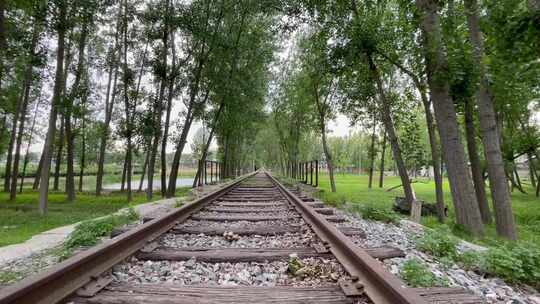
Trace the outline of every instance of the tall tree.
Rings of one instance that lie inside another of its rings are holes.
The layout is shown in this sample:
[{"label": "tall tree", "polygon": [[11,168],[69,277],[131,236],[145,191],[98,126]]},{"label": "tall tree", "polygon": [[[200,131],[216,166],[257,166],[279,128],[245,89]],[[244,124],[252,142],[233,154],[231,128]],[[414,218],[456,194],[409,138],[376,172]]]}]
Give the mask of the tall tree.
[{"label": "tall tree", "polygon": [[467,166],[463,145],[460,138],[455,106],[450,94],[447,73],[447,59],[443,49],[439,13],[439,2],[434,0],[415,0],[416,5],[422,31],[424,52],[428,82],[436,116],[443,153],[448,170],[448,176],[456,212],[456,221],[477,236],[483,235],[484,229],[477,201],[475,196],[470,173]]},{"label": "tall tree", "polygon": [[42,14],[43,7],[38,3],[36,9],[36,15],[34,19],[34,27],[31,40],[31,44],[28,56],[28,61],[25,73],[23,85],[23,98],[20,110],[20,119],[17,134],[15,148],[15,153],[13,163],[12,176],[10,190],[10,200],[13,201],[16,199],[17,191],[17,182],[19,174],[19,165],[21,148],[25,126],[27,110],[30,100],[30,95],[32,88],[32,81],[34,76],[33,69],[38,61],[37,47],[42,29],[44,16]]},{"label": "tall tree", "polygon": [[511,207],[511,200],[504,169],[504,164],[502,156],[499,131],[497,128],[496,116],[493,101],[490,94],[490,87],[488,79],[486,75],[486,68],[484,62],[484,50],[482,34],[478,14],[479,7],[476,0],[464,0],[465,4],[469,29],[469,37],[474,50],[474,56],[480,77],[479,87],[477,93],[477,98],[480,126],[486,159],[491,192],[493,200],[496,226],[497,233],[501,236],[514,241],[517,237],[514,220]]},{"label": "tall tree", "polygon": [[42,215],[47,213],[49,180],[50,174],[50,169],[53,141],[55,136],[57,115],[62,96],[62,89],[64,85],[64,73],[63,66],[64,62],[65,40],[65,36],[67,28],[67,4],[65,0],[57,0],[54,1],[57,20],[55,25],[57,34],[57,45],[56,68],[53,96],[51,102],[51,108],[49,116],[48,130],[46,136],[43,152],[43,162],[41,170],[41,180],[39,188],[39,210]]}]

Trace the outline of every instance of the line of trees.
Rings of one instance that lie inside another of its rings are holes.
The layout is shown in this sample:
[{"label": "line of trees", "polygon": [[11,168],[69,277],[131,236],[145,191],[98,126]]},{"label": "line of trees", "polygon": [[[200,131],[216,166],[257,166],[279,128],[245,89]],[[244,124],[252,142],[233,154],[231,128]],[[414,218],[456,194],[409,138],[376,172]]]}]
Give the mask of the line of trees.
[{"label": "line of trees", "polygon": [[[85,170],[90,162],[97,168],[95,194],[103,194],[103,184],[112,149],[123,152],[123,188],[129,201],[133,200],[134,159],[143,159],[141,182],[146,176],[147,184],[146,196],[149,201],[154,198],[153,184],[160,183],[162,197],[175,196],[177,176],[189,133],[195,121],[200,121],[210,129],[208,140],[201,149],[201,157],[205,158],[213,138],[217,139],[220,157],[224,163],[222,176],[231,176],[252,162],[252,142],[264,116],[264,100],[268,76],[268,66],[273,57],[275,26],[273,19],[278,6],[267,6],[257,1],[221,1],[135,0],[36,0],[14,1],[0,0],[0,110],[0,151],[5,158],[3,191],[10,192],[10,199],[15,200],[22,187],[30,146],[38,141],[43,143],[33,187],[39,190],[39,209],[42,214],[47,214],[49,187],[59,190],[60,172],[65,171],[65,188],[67,201],[77,201],[77,191],[82,191]],[[173,156],[171,164],[166,161],[170,150]],[[157,172],[159,181],[153,180]]]},{"label": "line of trees", "polygon": [[[276,148],[265,147],[265,150],[279,150],[280,157],[273,160],[274,165],[283,167],[287,162],[293,162],[310,153],[303,151],[302,142],[317,133],[321,138],[322,154],[328,167],[332,191],[336,191],[333,173],[336,157],[327,146],[328,122],[339,113],[347,115],[354,123],[363,125],[365,130],[371,130],[370,159],[369,167],[371,186],[374,167],[375,143],[384,141],[384,150],[388,144],[408,202],[416,200],[410,174],[425,162],[434,168],[439,221],[444,221],[444,208],[441,166],[445,168],[449,183],[457,222],[476,236],[484,235],[484,225],[493,219],[499,236],[512,240],[517,238],[509,192],[515,188],[522,190],[514,161],[521,156],[528,156],[531,182],[538,192],[538,170],[540,139],[535,116],[538,110],[540,68],[538,64],[540,35],[538,1],[479,1],[474,0],[452,1],[419,0],[413,1],[350,1],[302,2],[299,6],[302,14],[290,16],[302,18],[304,25],[298,32],[295,48],[287,62],[287,74],[277,74],[277,93],[273,101],[273,132],[280,139]],[[429,157],[419,149],[419,119],[422,115],[429,140]],[[486,181],[489,185],[492,206],[487,202]],[[284,123],[288,126],[288,132],[280,129]]]}]

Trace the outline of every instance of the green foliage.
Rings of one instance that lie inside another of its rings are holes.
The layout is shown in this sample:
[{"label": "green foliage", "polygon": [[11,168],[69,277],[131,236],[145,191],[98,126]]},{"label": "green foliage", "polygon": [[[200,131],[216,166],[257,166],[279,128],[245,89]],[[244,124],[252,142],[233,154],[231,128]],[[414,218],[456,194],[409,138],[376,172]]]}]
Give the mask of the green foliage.
[{"label": "green foliage", "polygon": [[0,271],[0,284],[8,284],[18,280],[21,278],[22,274],[18,272],[10,271]]},{"label": "green foliage", "polygon": [[[38,195],[37,191],[25,191],[19,194],[15,202],[9,202],[9,193],[0,193],[0,228],[0,246],[4,246],[17,243],[23,242],[35,235],[48,230],[67,225],[87,220],[109,215],[129,206],[126,200],[125,193],[119,192],[115,192],[97,197],[93,194],[85,193],[79,193],[76,202],[68,202],[64,193],[60,192],[54,192],[49,195],[49,214],[45,217],[40,215],[38,209]],[[139,204],[147,202],[144,193],[135,193],[134,196],[133,204]],[[183,187],[178,189],[179,191],[187,191],[190,187]]]},{"label": "green foliage", "polygon": [[291,274],[295,275],[298,270],[304,267],[304,266],[300,260],[297,255],[293,254],[289,257],[288,264],[288,270]]},{"label": "green foliage", "polygon": [[422,262],[417,259],[410,259],[404,263],[400,272],[400,276],[409,286],[414,287],[444,287],[448,286],[448,279],[438,277],[431,272]]},{"label": "green foliage", "polygon": [[524,283],[532,285],[536,287],[540,287],[540,248],[529,243],[521,242],[516,244],[507,244],[498,247],[490,248],[485,255],[485,271],[492,275],[500,277],[511,283]]},{"label": "green foliage", "polygon": [[521,261],[517,258],[514,255],[508,248],[502,247],[490,249],[486,255],[486,272],[493,274],[511,282],[517,282],[519,277],[523,277],[524,274]]},{"label": "green foliage", "polygon": [[457,261],[461,267],[467,270],[477,271],[483,268],[484,262],[484,256],[480,253],[476,251],[472,250],[469,250],[462,253],[457,256]]},{"label": "green foliage", "polygon": [[432,255],[439,258],[449,258],[453,259],[457,257],[457,248],[458,240],[452,236],[450,231],[447,229],[438,229],[436,230],[429,230],[425,232],[423,236],[416,241],[416,245],[419,250]]},{"label": "green foliage", "polygon": [[381,207],[377,207],[369,205],[365,206],[358,206],[358,210],[363,218],[377,221],[381,221],[386,223],[399,224],[400,217],[393,211],[387,208]]},{"label": "green foliage", "polygon": [[128,208],[128,212],[118,215],[111,215],[101,219],[85,221],[76,226],[74,231],[70,235],[64,244],[64,250],[61,255],[63,259],[71,254],[73,250],[79,247],[93,246],[98,242],[100,238],[109,235],[114,228],[137,220],[139,217],[133,208]]}]

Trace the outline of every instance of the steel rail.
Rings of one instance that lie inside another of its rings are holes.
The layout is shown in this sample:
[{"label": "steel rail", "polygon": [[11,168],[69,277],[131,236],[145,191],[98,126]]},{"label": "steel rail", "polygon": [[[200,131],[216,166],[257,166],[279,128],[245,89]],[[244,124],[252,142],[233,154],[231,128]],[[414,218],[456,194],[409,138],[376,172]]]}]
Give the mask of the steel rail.
[{"label": "steel rail", "polygon": [[232,189],[245,179],[252,176],[258,172],[253,172],[240,177],[226,186],[181,207],[161,217],[152,220],[101,244],[89,249],[66,260],[41,273],[27,278],[10,286],[0,289],[0,304],[48,304],[60,302],[81,287],[93,280],[143,247],[150,241],[174,227],[178,221],[183,221],[196,212],[200,210],[208,203]]},{"label": "steel rail", "polygon": [[354,244],[350,239],[337,229],[337,228],[285,187],[269,173],[265,171],[266,175],[271,179],[288,200],[292,203],[303,218],[311,227],[317,236],[328,245],[329,250],[344,267],[351,276],[357,277],[362,284],[367,295],[375,304],[427,304],[428,302],[412,290],[403,285],[401,281],[385,269],[378,261],[373,258],[364,250]]}]

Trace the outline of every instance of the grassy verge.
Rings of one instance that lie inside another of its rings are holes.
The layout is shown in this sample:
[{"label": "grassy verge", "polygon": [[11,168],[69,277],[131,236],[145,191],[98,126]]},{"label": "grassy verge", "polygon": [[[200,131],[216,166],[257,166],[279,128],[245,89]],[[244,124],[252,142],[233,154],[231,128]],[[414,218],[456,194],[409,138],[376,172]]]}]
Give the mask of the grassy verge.
[{"label": "grassy verge", "polygon": [[[86,193],[78,193],[76,202],[67,202],[65,193],[49,193],[49,212],[47,216],[41,216],[38,211],[38,192],[28,190],[18,195],[16,202],[9,202],[9,194],[5,193],[0,193],[0,246],[4,246],[23,242],[35,235],[48,230],[82,221],[99,217],[111,214],[122,208],[130,206],[127,202],[125,193],[115,192],[97,197],[95,195]],[[131,205],[135,205],[147,202],[146,197],[144,193],[135,193]],[[177,196],[185,196],[190,187],[183,187],[177,189]],[[154,200],[162,199],[157,192]]]},{"label": "grassy verge", "polygon": [[[338,205],[346,201],[361,206],[366,206],[391,209],[395,196],[403,196],[402,188],[398,188],[388,192],[387,189],[401,184],[399,177],[386,177],[383,188],[378,188],[378,178],[375,182],[373,189],[368,189],[368,177],[364,175],[336,174],[336,193],[331,192],[327,174],[321,174],[320,179],[321,199],[332,204]],[[513,208],[520,240],[540,245],[540,199],[535,197],[533,189],[525,184],[525,191],[529,194],[522,194],[516,190],[512,194]],[[449,217],[447,225],[451,227],[454,234],[464,239],[485,245],[492,245],[501,242],[497,238],[494,224],[488,225],[486,229],[486,237],[482,239],[475,239],[455,226],[455,215],[452,206],[449,206]],[[435,202],[434,181],[422,180],[412,185],[418,198],[427,202]],[[441,226],[434,217],[422,217],[422,224],[436,229]],[[452,205],[450,190],[446,179],[444,185],[445,203]]]},{"label": "grassy verge", "polygon": [[[540,240],[540,200],[534,196],[532,187],[525,187],[526,194],[515,191],[512,195],[513,210],[519,235],[519,241],[515,243],[509,243],[497,238],[494,224],[486,225],[486,236],[481,239],[475,239],[456,225],[449,186],[446,179],[444,183],[445,201],[449,205],[449,217],[445,225],[438,223],[435,217],[422,217],[422,224],[435,229],[426,233],[422,238],[418,239],[416,245],[417,249],[431,255],[445,265],[459,264],[462,268],[478,272],[487,276],[499,277],[512,284],[526,284],[538,289],[540,285]],[[368,176],[337,174],[336,179],[337,193],[331,193],[327,174],[320,176],[320,197],[325,201],[335,205],[339,205],[345,202],[351,202],[361,212],[363,217],[386,222],[395,222],[391,210],[395,196],[403,196],[402,188],[397,188],[391,191],[385,190],[401,184],[399,177],[386,177],[384,188],[379,188],[377,182],[372,189],[368,189]],[[399,275],[412,286],[445,286],[446,282],[432,275],[420,261],[410,260],[404,266]],[[424,180],[413,185],[418,198],[427,202],[435,202],[434,181]],[[457,252],[458,241],[454,236],[487,246],[489,249],[485,252]]]}]

